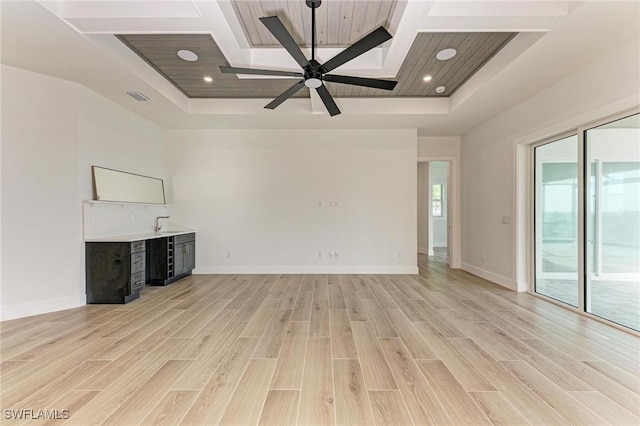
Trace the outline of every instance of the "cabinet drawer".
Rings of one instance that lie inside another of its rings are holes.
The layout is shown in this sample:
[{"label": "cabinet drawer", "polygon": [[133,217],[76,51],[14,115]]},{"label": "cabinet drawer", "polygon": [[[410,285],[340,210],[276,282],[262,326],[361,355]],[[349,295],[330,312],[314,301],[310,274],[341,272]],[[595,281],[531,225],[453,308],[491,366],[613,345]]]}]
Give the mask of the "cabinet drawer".
[{"label": "cabinet drawer", "polygon": [[131,273],[134,274],[145,270],[145,252],[137,252],[139,253],[135,253],[131,254]]},{"label": "cabinet drawer", "polygon": [[135,241],[131,243],[131,253],[142,252],[140,251],[145,251],[146,243],[146,241],[142,240],[144,241]]},{"label": "cabinet drawer", "polygon": [[145,284],[145,276],[144,271],[142,271],[131,275],[131,293],[138,291],[143,289]]},{"label": "cabinet drawer", "polygon": [[195,234],[193,233],[188,233],[190,234],[186,234],[174,236],[174,243],[177,244],[195,240]]}]

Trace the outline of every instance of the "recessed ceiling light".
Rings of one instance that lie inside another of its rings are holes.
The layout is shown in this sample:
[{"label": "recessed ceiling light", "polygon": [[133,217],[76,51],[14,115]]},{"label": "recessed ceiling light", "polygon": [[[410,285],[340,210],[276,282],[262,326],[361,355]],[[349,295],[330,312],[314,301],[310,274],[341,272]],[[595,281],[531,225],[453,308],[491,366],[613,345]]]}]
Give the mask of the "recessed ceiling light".
[{"label": "recessed ceiling light", "polygon": [[177,52],[177,55],[182,59],[186,61],[193,62],[198,60],[198,56],[193,51],[182,49]]},{"label": "recessed ceiling light", "polygon": [[209,76],[206,76],[203,78],[205,82],[209,83],[213,82],[213,78]]},{"label": "recessed ceiling light", "polygon": [[438,86],[435,90],[436,93],[443,93],[446,89],[446,87],[444,86]]},{"label": "recessed ceiling light", "polygon": [[439,60],[447,60],[453,58],[457,53],[456,49],[451,48],[447,48],[447,49],[442,50],[437,53],[436,58]]},{"label": "recessed ceiling light", "polygon": [[431,75],[427,75],[423,77],[423,81],[428,82],[432,80],[432,76]]}]

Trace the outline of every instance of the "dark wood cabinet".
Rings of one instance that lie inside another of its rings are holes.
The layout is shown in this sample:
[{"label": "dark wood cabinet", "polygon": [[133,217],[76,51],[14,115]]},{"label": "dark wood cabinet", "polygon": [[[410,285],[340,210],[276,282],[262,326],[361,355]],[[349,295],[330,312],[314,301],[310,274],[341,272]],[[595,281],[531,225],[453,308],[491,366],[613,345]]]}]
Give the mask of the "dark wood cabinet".
[{"label": "dark wood cabinet", "polygon": [[147,283],[154,285],[167,285],[184,277],[191,274],[195,266],[195,233],[188,233],[162,237],[156,237],[134,241],[96,241],[86,242],[86,281],[87,303],[104,304],[127,303],[139,297],[141,291]]},{"label": "dark wood cabinet", "polygon": [[174,237],[175,251],[174,255],[175,263],[175,276],[183,276],[191,273],[191,272],[195,267],[195,234],[186,234]]},{"label": "dark wood cabinet", "polygon": [[147,259],[148,269],[147,282],[152,285],[167,285],[185,276],[190,275],[195,267],[195,233],[190,233],[186,234],[159,238],[147,241],[148,246],[147,251]]},{"label": "dark wood cabinet", "polygon": [[119,303],[126,303],[139,297],[140,293],[145,284],[146,247],[145,240],[130,242],[86,242],[86,279],[87,303],[102,303],[106,304]]}]

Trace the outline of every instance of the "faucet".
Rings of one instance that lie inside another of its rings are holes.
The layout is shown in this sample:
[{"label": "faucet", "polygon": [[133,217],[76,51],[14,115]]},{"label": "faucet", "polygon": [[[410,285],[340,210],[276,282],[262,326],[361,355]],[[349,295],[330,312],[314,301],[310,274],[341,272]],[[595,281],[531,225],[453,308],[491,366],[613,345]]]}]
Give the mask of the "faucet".
[{"label": "faucet", "polygon": [[162,219],[168,219],[171,217],[169,216],[158,216],[160,217],[156,217],[156,222],[155,231],[156,233],[160,233],[162,229],[162,225],[160,225],[159,220]]}]

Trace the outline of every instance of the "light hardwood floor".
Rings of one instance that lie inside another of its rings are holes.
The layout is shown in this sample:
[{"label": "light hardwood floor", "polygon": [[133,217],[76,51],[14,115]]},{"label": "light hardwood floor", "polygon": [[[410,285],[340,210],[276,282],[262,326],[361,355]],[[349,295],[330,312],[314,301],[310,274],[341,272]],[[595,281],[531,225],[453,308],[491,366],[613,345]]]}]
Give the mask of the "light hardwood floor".
[{"label": "light hardwood floor", "polygon": [[[550,424],[640,424],[640,338],[528,295],[512,292],[461,271],[449,270],[444,262],[420,256],[420,275],[195,275],[167,287],[146,287],[140,299],[126,305],[97,305],[1,323],[2,424],[21,424],[25,421],[7,420],[5,409],[69,409],[69,424],[305,425]],[[26,423],[40,425],[64,422],[39,420]]]}]

